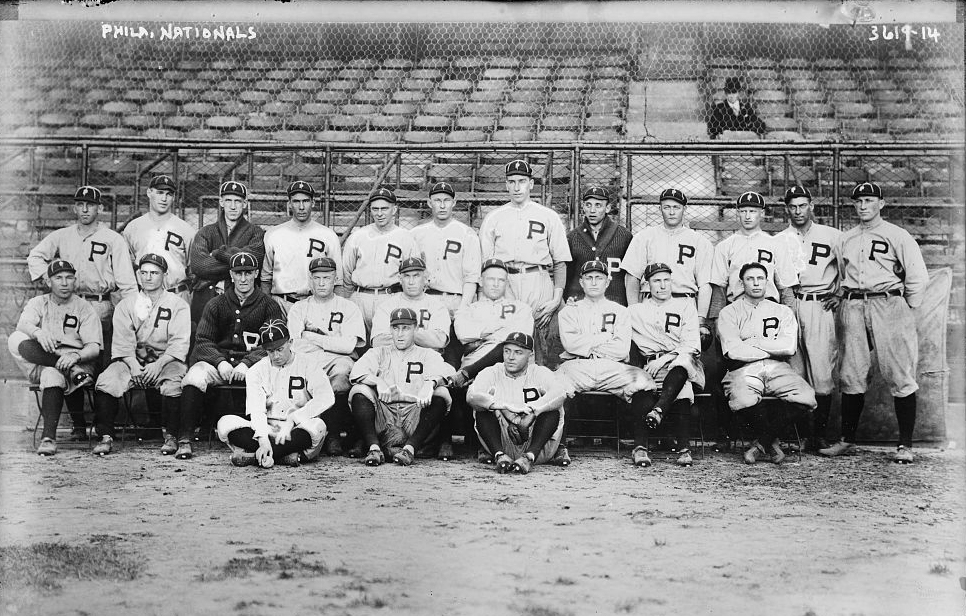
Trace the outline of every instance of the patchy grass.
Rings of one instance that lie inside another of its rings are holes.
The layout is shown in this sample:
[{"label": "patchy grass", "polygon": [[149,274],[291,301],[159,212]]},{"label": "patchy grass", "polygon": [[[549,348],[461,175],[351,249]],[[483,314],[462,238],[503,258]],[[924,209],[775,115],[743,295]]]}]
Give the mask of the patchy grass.
[{"label": "patchy grass", "polygon": [[655,537],[654,539],[653,537],[653,543],[655,547],[663,547],[667,545],[667,540],[662,538],[663,539],[659,539]]},{"label": "patchy grass", "polygon": [[559,576],[554,582],[555,585],[563,585],[568,586],[576,584],[574,580],[563,576]]},{"label": "patchy grass", "polygon": [[362,596],[351,601],[347,606],[348,608],[363,607],[370,607],[380,609],[389,606],[389,603],[384,599],[380,597],[374,597],[364,593]]},{"label": "patchy grass", "polygon": [[213,571],[201,573],[195,578],[202,582],[219,581],[232,578],[243,578],[255,573],[276,574],[279,579],[288,579],[296,577],[312,577],[328,575],[343,575],[347,573],[343,568],[330,569],[324,562],[308,559],[315,552],[299,551],[293,546],[287,553],[268,555],[258,554],[254,556],[243,558],[233,558],[223,565]]},{"label": "patchy grass", "polygon": [[0,547],[0,588],[15,586],[30,586],[46,592],[56,592],[62,589],[65,582],[76,580],[96,580],[128,581],[136,579],[144,572],[145,562],[140,556],[118,547],[116,538],[104,535],[99,535],[90,538],[90,545],[74,545],[64,542],[45,542],[22,546]]},{"label": "patchy grass", "polygon": [[930,566],[929,573],[939,575],[947,575],[950,571],[949,567],[944,563],[935,563]]},{"label": "patchy grass", "polygon": [[556,608],[534,605],[529,605],[521,612],[522,616],[572,616],[573,612],[557,610]]}]

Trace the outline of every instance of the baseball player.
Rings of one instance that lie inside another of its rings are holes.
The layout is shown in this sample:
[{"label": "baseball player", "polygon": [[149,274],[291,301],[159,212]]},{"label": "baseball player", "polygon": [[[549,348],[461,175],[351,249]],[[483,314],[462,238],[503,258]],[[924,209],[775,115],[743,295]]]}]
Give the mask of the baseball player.
[{"label": "baseball player", "polygon": [[124,227],[122,234],[130,248],[132,261],[137,263],[143,255],[149,253],[160,254],[168,264],[167,279],[169,286],[167,290],[179,295],[190,305],[191,301],[187,268],[191,246],[196,230],[172,212],[175,202],[176,187],[172,178],[166,174],[153,177],[146,192],[150,206],[147,212],[133,220]]},{"label": "baseball player", "polygon": [[895,462],[905,464],[913,462],[912,440],[916,416],[918,344],[913,310],[921,305],[928,280],[928,273],[919,247],[907,231],[882,219],[881,210],[885,205],[880,187],[872,183],[863,183],[854,188],[852,195],[859,224],[843,234],[834,248],[843,300],[840,310],[840,376],[842,428],[842,439],[830,448],[819,450],[824,455],[834,456],[853,452],[857,425],[864,406],[864,394],[867,389],[873,356],[893,397],[899,430],[899,441],[895,457]]},{"label": "baseball player", "polygon": [[380,188],[369,197],[368,206],[374,222],[353,232],[346,241],[343,250],[343,259],[345,290],[361,309],[366,323],[367,328],[371,327],[377,301],[382,297],[399,291],[399,264],[406,259],[417,254],[416,244],[411,231],[398,227],[395,222],[397,210],[395,194],[390,189]]},{"label": "baseball player", "polygon": [[56,430],[65,399],[71,416],[83,415],[84,400],[81,388],[92,384],[102,344],[102,332],[98,315],[89,302],[74,294],[76,271],[71,262],[57,258],[47,265],[46,282],[50,292],[30,299],[26,304],[14,331],[8,336],[8,349],[17,364],[32,383],[39,384],[41,391],[41,416],[43,420],[42,438],[36,453],[45,456],[55,455],[56,451]]},{"label": "baseball player", "polygon": [[195,344],[190,357],[190,367],[182,382],[182,425],[194,427],[204,404],[204,395],[209,386],[244,382],[249,368],[265,356],[265,351],[259,346],[260,326],[273,319],[284,319],[285,315],[278,303],[257,287],[259,266],[254,254],[240,251],[232,257],[229,264],[231,286],[222,294],[213,299],[206,305],[196,331]]},{"label": "baseball player", "polygon": [[830,447],[825,438],[831,405],[831,396],[834,385],[833,374],[838,358],[835,316],[840,299],[838,295],[838,270],[833,248],[839,241],[842,233],[837,229],[816,223],[813,218],[812,196],[806,187],[794,186],[785,191],[784,201],[791,225],[775,236],[789,242],[795,250],[795,265],[800,283],[794,290],[794,311],[800,329],[797,353],[790,359],[790,364],[802,374],[815,390],[817,406],[813,416],[812,431],[808,446],[815,451]]},{"label": "baseball player", "polygon": [[480,439],[495,464],[497,472],[527,474],[534,464],[544,464],[553,459],[563,439],[564,415],[562,404],[567,396],[549,369],[531,362],[533,337],[523,332],[511,332],[503,343],[503,361],[483,370],[474,381],[467,392],[467,401],[474,410],[475,428]]},{"label": "baseball player", "polygon": [[314,188],[305,181],[293,181],[287,190],[290,220],[267,230],[264,237],[265,258],[261,273],[261,285],[264,292],[273,296],[286,313],[292,304],[311,295],[308,266],[312,258],[325,255],[336,263],[336,287],[339,292],[343,284],[342,275],[342,256],[338,236],[329,228],[311,219],[315,194]]},{"label": "baseball player", "polygon": [[219,209],[217,221],[201,228],[196,234],[189,253],[189,271],[193,281],[193,289],[191,310],[192,322],[196,323],[200,320],[204,307],[212,298],[223,293],[230,282],[229,265],[231,257],[239,252],[250,252],[260,263],[264,257],[264,231],[261,227],[251,224],[245,215],[249,207],[247,188],[243,183],[228,180],[219,188]]},{"label": "baseball player", "polygon": [[230,462],[235,466],[257,465],[263,468],[271,468],[276,462],[297,468],[301,462],[317,459],[328,429],[322,415],[333,405],[334,395],[323,365],[311,354],[293,352],[291,339],[285,322],[279,319],[266,322],[259,330],[259,343],[263,352],[268,355],[252,365],[246,376],[246,418],[235,415],[227,415],[220,418],[217,425],[218,437],[231,448]]},{"label": "baseball player", "polygon": [[649,294],[640,302],[629,307],[633,342],[638,358],[632,358],[632,362],[639,362],[660,388],[660,395],[655,391],[640,391],[634,394],[629,408],[634,427],[635,446],[630,457],[637,466],[650,466],[651,462],[646,447],[646,430],[655,428],[661,423],[666,409],[677,416],[678,465],[691,466],[693,462],[689,448],[689,411],[694,399],[692,383],[704,388],[705,377],[700,358],[699,318],[692,297],[673,297],[674,279],[673,268],[663,263],[651,263],[644,269],[643,280],[648,286]]},{"label": "baseball player", "polygon": [[484,217],[479,233],[483,259],[496,258],[505,262],[509,271],[507,296],[527,302],[533,310],[535,323],[535,355],[537,363],[553,368],[560,360],[552,348],[556,346],[556,314],[562,302],[567,272],[567,262],[571,261],[570,249],[566,239],[566,232],[559,215],[554,211],[530,199],[534,184],[531,167],[527,162],[519,159],[506,164],[506,184],[511,200]]},{"label": "baseball player", "polygon": [[[372,467],[382,464],[387,456],[400,465],[407,466],[411,465],[420,446],[430,438],[449,409],[451,399],[448,390],[441,385],[444,378],[453,374],[453,367],[444,362],[440,353],[415,345],[418,316],[411,308],[402,307],[391,311],[392,345],[371,348],[354,365],[350,376],[353,386],[350,392],[350,403],[357,426],[368,449],[364,462]],[[386,449],[385,455],[379,444]]]},{"label": "baseball player", "polygon": [[415,345],[442,353],[448,342],[451,323],[448,309],[438,297],[426,293],[426,264],[420,257],[409,257],[399,264],[399,278],[402,291],[380,299],[376,307],[372,323],[371,346],[375,347],[392,345],[395,337],[391,330],[390,316],[397,308],[404,307],[412,309],[418,317],[415,339]]},{"label": "baseball player", "polygon": [[793,412],[784,421],[765,412],[758,406],[763,396],[774,396],[783,400],[796,410],[812,411],[816,406],[814,389],[786,362],[796,351],[798,336],[798,326],[791,308],[768,299],[769,271],[764,265],[752,262],[742,266],[738,272],[744,289],[738,299],[723,308],[717,321],[717,328],[728,371],[722,382],[733,412],[743,411],[749,414],[757,441],[743,456],[747,463],[754,464],[760,455],[766,455],[763,445],[769,446],[772,461],[779,464],[785,457],[780,445],[779,436],[785,427],[794,423]]},{"label": "baseball player", "polygon": [[326,421],[329,431],[327,454],[336,455],[342,452],[341,432],[352,427],[351,415],[348,407],[349,375],[359,349],[365,346],[366,334],[362,313],[354,302],[335,294],[337,263],[329,257],[315,257],[309,264],[310,279],[313,295],[294,304],[288,313],[288,327],[293,343],[293,351],[310,355],[325,369],[335,396],[335,405],[327,413]]},{"label": "baseball player", "polygon": [[195,425],[182,423],[180,400],[183,378],[187,370],[186,362],[191,335],[190,306],[178,296],[165,290],[166,260],[160,255],[149,253],[142,256],[137,267],[141,290],[138,294],[122,299],[113,315],[112,363],[99,375],[95,388],[94,409],[96,428],[102,440],[94,447],[93,454],[102,456],[111,452],[115,431],[114,424],[121,397],[134,386],[158,388],[161,395],[162,425],[165,429],[164,454],[174,453],[178,459],[192,458],[191,439]]},{"label": "baseball player", "polygon": [[577,300],[582,297],[579,281],[580,268],[586,261],[599,260],[607,263],[611,280],[606,293],[606,298],[623,305],[627,305],[624,276],[620,274],[622,266],[622,261],[632,241],[632,233],[624,227],[612,221],[608,213],[610,209],[610,198],[606,189],[596,184],[586,189],[583,194],[581,207],[584,218],[581,224],[566,235],[572,259],[567,265],[567,284],[564,294],[564,298]]}]

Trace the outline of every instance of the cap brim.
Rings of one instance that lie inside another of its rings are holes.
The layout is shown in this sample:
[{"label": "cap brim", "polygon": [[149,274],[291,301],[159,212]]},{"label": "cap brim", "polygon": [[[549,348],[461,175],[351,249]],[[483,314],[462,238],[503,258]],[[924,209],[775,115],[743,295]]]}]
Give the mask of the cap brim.
[{"label": "cap brim", "polygon": [[390,326],[403,325],[411,325],[415,326],[416,322],[412,320],[408,319],[402,320],[390,320]]},{"label": "cap brim", "polygon": [[505,346],[514,346],[526,350],[531,351],[533,350],[531,346],[528,346],[518,342],[510,341],[506,341],[502,344]]},{"label": "cap brim", "polygon": [[230,267],[230,271],[236,272],[243,271],[256,271],[260,268],[254,266],[250,266],[246,265],[247,266],[239,266],[231,268]]},{"label": "cap brim", "polygon": [[280,339],[271,341],[261,344],[261,348],[266,351],[272,351],[278,349],[291,339],[289,338],[284,338]]}]

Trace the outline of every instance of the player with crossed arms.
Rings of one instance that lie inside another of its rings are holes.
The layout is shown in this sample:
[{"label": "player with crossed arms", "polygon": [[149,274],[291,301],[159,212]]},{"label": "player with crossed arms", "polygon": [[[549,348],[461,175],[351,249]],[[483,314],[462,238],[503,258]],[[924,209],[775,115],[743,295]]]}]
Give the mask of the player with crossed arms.
[{"label": "player with crossed arms", "polygon": [[390,314],[400,307],[411,308],[418,318],[415,339],[415,345],[442,353],[448,342],[451,324],[448,310],[438,296],[426,294],[426,265],[420,257],[410,257],[399,264],[399,277],[402,291],[379,300],[373,317],[371,333],[371,345],[375,347],[392,345],[394,337],[390,325]]}]

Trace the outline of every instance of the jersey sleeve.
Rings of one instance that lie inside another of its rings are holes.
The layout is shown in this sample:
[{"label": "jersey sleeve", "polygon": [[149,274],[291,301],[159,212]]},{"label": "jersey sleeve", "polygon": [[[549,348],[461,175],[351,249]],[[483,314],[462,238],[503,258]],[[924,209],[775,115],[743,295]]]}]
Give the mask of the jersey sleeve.
[{"label": "jersey sleeve", "polygon": [[566,231],[560,218],[556,213],[551,210],[550,231],[548,243],[551,258],[554,263],[569,262],[572,260],[572,256],[569,243],[568,244]]},{"label": "jersey sleeve", "polygon": [[356,267],[358,256],[356,250],[356,244],[358,236],[358,230],[352,233],[347,239],[342,249],[342,257],[341,261],[342,273],[342,281],[345,286],[354,286],[352,275]]},{"label": "jersey sleeve", "polygon": [[300,339],[305,329],[307,319],[305,303],[299,301],[290,308],[287,315],[287,325],[291,339],[294,341]]},{"label": "jersey sleeve", "polygon": [[904,269],[904,294],[906,301],[911,308],[918,308],[923,302],[925,291],[929,281],[929,275],[919,246],[908,232],[904,231],[897,243],[896,249],[900,262]]},{"label": "jersey sleeve", "polygon": [[495,237],[493,225],[493,214],[491,211],[484,219],[481,225],[478,236],[480,241],[482,259],[485,260],[493,256],[495,249]]},{"label": "jersey sleeve", "polygon": [[335,286],[342,286],[344,282],[343,251],[337,234],[332,230],[327,228],[328,234],[328,238],[326,252],[328,257],[334,260],[336,267],[336,273]]},{"label": "jersey sleeve", "polygon": [[112,340],[111,357],[114,359],[136,357],[137,336],[133,316],[134,300],[125,300],[118,304],[114,311],[112,318]]},{"label": "jersey sleeve", "polygon": [[715,285],[727,290],[729,282],[729,268],[727,251],[730,243],[724,240],[714,247],[714,252],[712,258],[710,273],[710,282]]},{"label": "jersey sleeve", "polygon": [[640,279],[646,266],[645,259],[646,248],[645,244],[646,240],[646,233],[642,233],[634,235],[621,262],[621,269],[636,278]]},{"label": "jersey sleeve", "polygon": [[207,233],[197,233],[189,254],[188,269],[193,276],[205,280],[212,280],[228,276],[229,266],[226,252],[224,262],[211,254],[218,246],[212,246]]},{"label": "jersey sleeve", "polygon": [[774,335],[767,336],[763,335],[756,336],[757,347],[774,357],[788,357],[794,355],[798,340],[798,328],[797,321],[791,309],[783,305],[777,305],[779,325]]},{"label": "jersey sleeve", "polygon": [[27,257],[27,264],[29,275],[32,280],[40,280],[46,273],[48,264],[58,255],[58,239],[62,230],[55,230],[42,239],[39,243],[30,250]]},{"label": "jersey sleeve", "polygon": [[383,348],[378,348],[369,349],[354,363],[349,376],[351,382],[355,384],[361,383],[370,377],[375,378],[379,378],[380,359]]},{"label": "jersey sleeve", "polygon": [[374,311],[370,334],[370,341],[374,339],[379,335],[390,333],[389,316],[393,296],[388,296],[379,301],[376,306]]},{"label": "jersey sleeve", "polygon": [[289,415],[297,426],[306,420],[322,415],[324,411],[332,407],[335,401],[334,394],[327,374],[321,362],[308,362],[310,366],[307,378],[308,382],[309,400],[300,408]]},{"label": "jersey sleeve", "polygon": [[272,392],[271,383],[267,381],[259,365],[248,371],[245,378],[246,396],[245,406],[247,415],[251,422],[255,438],[269,437],[269,429],[265,404]]},{"label": "jersey sleeve", "polygon": [[482,261],[480,240],[478,236],[472,229],[468,228],[464,244],[465,248],[465,254],[462,262],[463,284],[478,284],[480,280]]},{"label": "jersey sleeve", "polygon": [[81,300],[84,306],[79,317],[80,322],[78,330],[79,338],[84,345],[95,343],[103,350],[103,332],[101,322],[99,317],[91,304],[85,300]]},{"label": "jersey sleeve", "polygon": [[712,267],[714,256],[714,248],[710,241],[703,236],[698,235],[697,256],[696,254],[694,273],[696,283],[699,288],[703,285],[711,282],[712,278]]},{"label": "jersey sleeve", "polygon": [[594,347],[600,340],[596,333],[585,333],[581,331],[580,318],[580,310],[575,306],[566,306],[560,310],[558,320],[561,343],[566,352],[577,357],[589,357]]},{"label": "jersey sleeve", "polygon": [[190,307],[184,300],[177,296],[175,296],[172,309],[171,333],[165,353],[173,357],[179,361],[185,361],[190,347],[191,324],[190,313]]},{"label": "jersey sleeve", "polygon": [[684,303],[684,308],[682,317],[683,323],[679,345],[674,351],[681,355],[689,354],[694,355],[698,354],[701,350],[699,327],[699,320],[695,303],[688,301]]},{"label": "jersey sleeve", "polygon": [[275,259],[274,250],[274,234],[275,227],[267,230],[263,239],[265,252],[260,275],[259,280],[264,283],[271,283],[274,277],[274,263]]},{"label": "jersey sleeve", "polygon": [[723,356],[740,361],[754,361],[767,358],[768,354],[755,346],[742,340],[740,331],[739,314],[737,310],[738,304],[733,303],[722,309],[717,320],[717,328]]},{"label": "jersey sleeve", "polygon": [[31,337],[34,332],[42,326],[42,307],[45,300],[43,296],[36,296],[27,302],[18,320],[17,326],[17,330]]},{"label": "jersey sleeve", "polygon": [[112,267],[114,272],[115,282],[122,298],[130,297],[136,295],[138,291],[138,286],[132,262],[130,258],[131,251],[124,237],[118,234],[111,243],[112,249]]},{"label": "jersey sleeve", "polygon": [[497,364],[483,369],[470,384],[467,390],[466,397],[467,404],[479,410],[489,410],[490,405],[499,398],[495,381],[495,377],[502,368],[502,364]]}]

